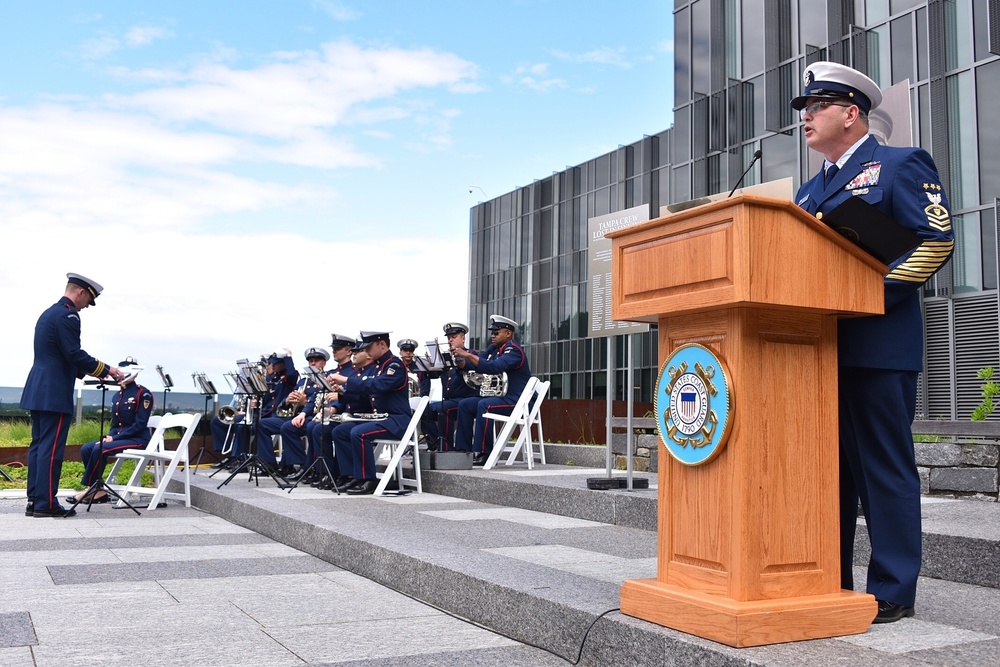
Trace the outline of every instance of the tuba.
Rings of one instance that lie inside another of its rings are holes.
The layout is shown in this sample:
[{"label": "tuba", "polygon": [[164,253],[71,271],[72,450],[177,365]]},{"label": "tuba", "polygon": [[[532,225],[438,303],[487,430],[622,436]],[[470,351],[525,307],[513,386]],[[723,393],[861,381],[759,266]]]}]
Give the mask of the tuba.
[{"label": "tuba", "polygon": [[508,378],[506,373],[495,375],[478,373],[473,371],[468,371],[463,374],[463,379],[470,388],[476,389],[481,397],[493,397],[506,395],[508,387]]}]

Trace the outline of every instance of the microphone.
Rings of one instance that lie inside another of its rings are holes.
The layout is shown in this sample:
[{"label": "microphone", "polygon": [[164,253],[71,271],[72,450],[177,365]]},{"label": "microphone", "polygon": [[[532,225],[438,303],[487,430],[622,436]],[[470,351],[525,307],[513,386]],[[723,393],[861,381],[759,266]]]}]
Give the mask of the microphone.
[{"label": "microphone", "polygon": [[762,151],[758,149],[754,154],[752,159],[749,165],[740,178],[732,190],[729,194],[727,198],[732,197],[735,191],[742,183],[749,172],[753,166],[762,156]]}]

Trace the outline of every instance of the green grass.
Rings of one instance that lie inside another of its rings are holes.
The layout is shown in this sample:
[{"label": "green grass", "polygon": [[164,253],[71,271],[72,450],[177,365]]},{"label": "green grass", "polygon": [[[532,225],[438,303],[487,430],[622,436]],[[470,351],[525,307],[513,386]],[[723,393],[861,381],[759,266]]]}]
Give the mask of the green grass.
[{"label": "green grass", "polygon": [[[83,464],[78,462],[64,462],[62,468],[59,484],[59,488],[64,489],[82,490],[86,488],[80,483],[85,469]],[[4,465],[0,467],[13,478],[15,482],[8,482],[0,475],[0,489],[21,489],[26,488],[27,466],[10,466]],[[111,482],[123,485],[127,483],[135,468],[135,461],[125,460],[115,482]],[[153,473],[145,472],[142,477],[142,485],[146,487],[153,487]],[[112,466],[109,465],[105,473],[105,480]]]},{"label": "green grass", "polygon": [[[0,423],[0,448],[9,447],[27,447],[31,440],[31,429],[30,422],[24,421],[5,421]],[[73,423],[70,427],[67,441],[70,445],[96,441],[101,435],[100,421],[84,420],[79,424]],[[106,429],[109,424],[105,424]]]}]

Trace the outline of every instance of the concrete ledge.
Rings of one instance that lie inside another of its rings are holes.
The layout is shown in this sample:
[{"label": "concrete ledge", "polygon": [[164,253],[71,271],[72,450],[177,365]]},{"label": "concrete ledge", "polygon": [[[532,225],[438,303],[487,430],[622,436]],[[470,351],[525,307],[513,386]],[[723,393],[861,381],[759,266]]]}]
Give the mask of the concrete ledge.
[{"label": "concrete ledge", "polygon": [[520,562],[489,553],[464,537],[449,544],[439,541],[399,506],[371,498],[341,499],[295,503],[256,492],[242,479],[218,492],[212,480],[197,477],[192,484],[192,501],[201,509],[418,599],[485,626],[511,638],[540,647],[575,663],[581,650],[587,665],[693,664],[726,667],[753,665],[737,650],[622,615],[618,610],[619,585]]}]

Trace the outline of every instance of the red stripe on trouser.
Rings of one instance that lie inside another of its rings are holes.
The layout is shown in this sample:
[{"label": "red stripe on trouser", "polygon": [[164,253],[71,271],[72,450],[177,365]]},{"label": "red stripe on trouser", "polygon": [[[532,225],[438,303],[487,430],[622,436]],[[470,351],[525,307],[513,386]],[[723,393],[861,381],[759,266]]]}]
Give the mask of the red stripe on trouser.
[{"label": "red stripe on trouser", "polygon": [[142,447],[144,445],[138,444],[127,444],[115,447],[104,449],[103,444],[100,444],[100,452],[97,458],[93,469],[89,468],[85,469],[85,474],[83,484],[89,486],[94,482],[93,478],[97,470],[101,468],[102,464],[106,464],[107,459],[111,456],[121,451]]},{"label": "red stripe on trouser", "polygon": [[[483,453],[488,453],[486,450],[487,436],[486,438],[487,429],[491,428],[491,424],[485,423],[484,425],[482,436],[482,440],[478,449],[478,452]],[[497,404],[488,406],[484,413],[485,414],[496,411],[498,409],[509,409],[512,411],[516,404]],[[485,418],[482,419],[485,422]]]},{"label": "red stripe on trouser", "polygon": [[388,433],[388,430],[384,428],[378,431],[373,431],[362,434],[359,438],[362,446],[359,454],[361,458],[361,470],[362,474],[361,479],[369,479],[368,472],[365,468],[366,456],[367,451],[366,450],[367,443],[365,441],[366,437],[377,435],[377,434]]},{"label": "red stripe on trouser", "polygon": [[54,460],[63,425],[64,415],[60,412],[59,423],[56,432],[55,439],[52,446],[52,452],[50,458],[50,463],[48,471],[48,503],[50,508],[54,506],[55,493],[53,475],[55,465]]}]

